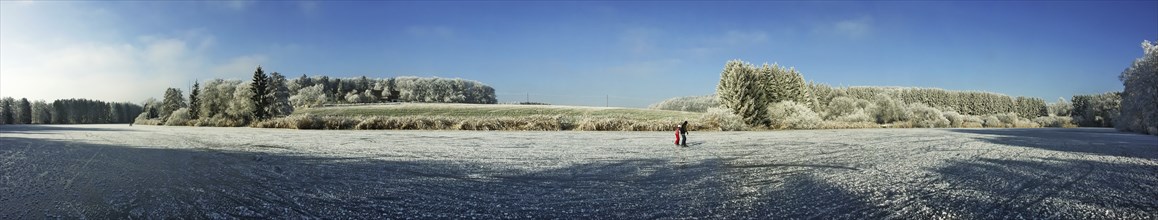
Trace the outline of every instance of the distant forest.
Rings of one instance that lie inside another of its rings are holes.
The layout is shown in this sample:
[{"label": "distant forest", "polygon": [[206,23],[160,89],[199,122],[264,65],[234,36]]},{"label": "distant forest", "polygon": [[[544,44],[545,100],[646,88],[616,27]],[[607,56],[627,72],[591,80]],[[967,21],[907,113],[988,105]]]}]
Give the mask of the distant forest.
[{"label": "distant forest", "polygon": [[18,100],[11,97],[0,98],[0,120],[5,124],[89,124],[112,123],[128,123],[133,121],[135,117],[143,111],[143,106],[131,103],[105,102],[101,101],[84,99],[70,99],[56,100],[50,103],[42,100],[33,101],[23,98]]}]

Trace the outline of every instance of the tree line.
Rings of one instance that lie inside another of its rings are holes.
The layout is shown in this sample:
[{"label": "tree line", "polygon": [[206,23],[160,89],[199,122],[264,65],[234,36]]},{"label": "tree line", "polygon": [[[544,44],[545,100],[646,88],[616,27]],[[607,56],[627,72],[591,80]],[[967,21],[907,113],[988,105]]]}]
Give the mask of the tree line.
[{"label": "tree line", "polygon": [[85,99],[67,99],[55,100],[51,103],[41,100],[31,102],[26,98],[17,99],[10,97],[0,98],[0,121],[4,124],[88,124],[111,123],[128,123],[133,121],[133,116],[143,111],[142,106],[136,104],[124,102],[108,102]]},{"label": "tree line", "polygon": [[310,108],[332,103],[371,103],[393,101],[418,102],[469,103],[497,104],[494,88],[473,80],[437,78],[401,77],[374,79],[365,76],[352,78],[333,78],[326,76],[302,77],[290,80],[278,72],[273,72],[267,75],[259,65],[249,81],[216,79],[206,81],[203,86],[198,82],[194,83],[187,98],[180,88],[167,88],[161,101],[150,99],[145,101],[144,111],[137,116],[136,123],[158,125],[241,126],[276,117],[283,117],[292,114],[295,108]]},{"label": "tree line", "polygon": [[439,103],[460,103],[493,104],[498,103],[494,88],[477,81],[456,78],[420,77],[407,76],[383,78],[369,78],[365,76],[348,78],[333,78],[326,76],[302,76],[287,83],[291,102],[294,107],[312,107],[328,103],[371,103],[391,101]]},{"label": "tree line", "polygon": [[[880,87],[833,87],[818,83],[806,83],[801,73],[792,68],[786,68],[776,64],[756,66],[740,60],[732,60],[725,64],[714,97],[682,97],[666,100],[651,107],[660,109],[704,112],[716,107],[723,107],[741,118],[747,126],[779,128],[819,128],[824,121],[848,123],[869,123],[884,124],[901,123],[915,127],[1027,127],[1040,126],[1090,126],[1111,127],[1117,124],[1128,94],[1141,94],[1132,97],[1139,101],[1149,101],[1148,105],[1132,105],[1141,116],[1133,117],[1133,126],[1145,131],[1145,121],[1154,117],[1146,117],[1156,104],[1153,98],[1138,98],[1151,93],[1154,83],[1150,83],[1151,90],[1136,89],[1143,86],[1134,86],[1135,93],[1114,92],[1089,95],[1074,95],[1069,102],[1063,99],[1051,104],[1038,97],[1014,97],[997,93],[973,91],[952,91],[934,88]],[[1153,66],[1153,58],[1139,60],[1135,66],[1125,72],[1135,74],[1121,78],[1145,78],[1140,76],[1153,76],[1144,74],[1148,65]],[[1153,47],[1147,47],[1147,51],[1154,51]],[[831,127],[856,127],[843,125]]]}]

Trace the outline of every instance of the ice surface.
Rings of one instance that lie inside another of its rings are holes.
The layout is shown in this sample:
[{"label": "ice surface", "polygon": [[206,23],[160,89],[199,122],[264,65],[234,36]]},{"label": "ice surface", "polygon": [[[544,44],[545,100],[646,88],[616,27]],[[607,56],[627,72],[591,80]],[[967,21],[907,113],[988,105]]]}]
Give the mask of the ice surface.
[{"label": "ice surface", "polygon": [[669,218],[734,218],[913,219],[945,218],[1158,219],[1158,137],[1116,132],[1109,129],[884,129],[690,133],[689,148],[673,146],[670,132],[571,132],[397,131],[339,131],[103,125],[0,125],[0,219],[57,218],[446,218],[587,218],[608,219]]}]

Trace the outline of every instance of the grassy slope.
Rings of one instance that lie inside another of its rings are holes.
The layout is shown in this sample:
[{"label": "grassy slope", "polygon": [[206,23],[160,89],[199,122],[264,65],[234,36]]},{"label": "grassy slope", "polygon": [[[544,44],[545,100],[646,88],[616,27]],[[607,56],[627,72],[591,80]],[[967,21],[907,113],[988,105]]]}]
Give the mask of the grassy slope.
[{"label": "grassy slope", "polygon": [[419,103],[404,103],[400,104],[368,105],[310,108],[296,110],[295,115],[306,114],[326,116],[439,116],[462,117],[516,117],[539,116],[566,116],[589,117],[622,117],[640,120],[685,120],[696,119],[700,118],[701,113],[662,110],[621,108],[544,105],[510,105],[478,104],[441,104]]}]

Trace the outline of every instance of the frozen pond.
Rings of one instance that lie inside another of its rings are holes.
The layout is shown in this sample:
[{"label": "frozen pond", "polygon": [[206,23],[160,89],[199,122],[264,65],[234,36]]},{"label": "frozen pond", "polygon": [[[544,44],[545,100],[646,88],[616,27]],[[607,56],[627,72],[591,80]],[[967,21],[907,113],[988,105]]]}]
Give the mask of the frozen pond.
[{"label": "frozen pond", "polygon": [[690,132],[689,148],[674,147],[672,132],[543,132],[306,130],[99,125],[0,125],[0,219],[81,218],[401,218],[572,218],[619,219],[662,218],[763,219],[802,218],[890,218],[913,219],[943,218],[1158,219],[1158,137],[1090,128],[1064,129],[878,129],[740,132]]}]

